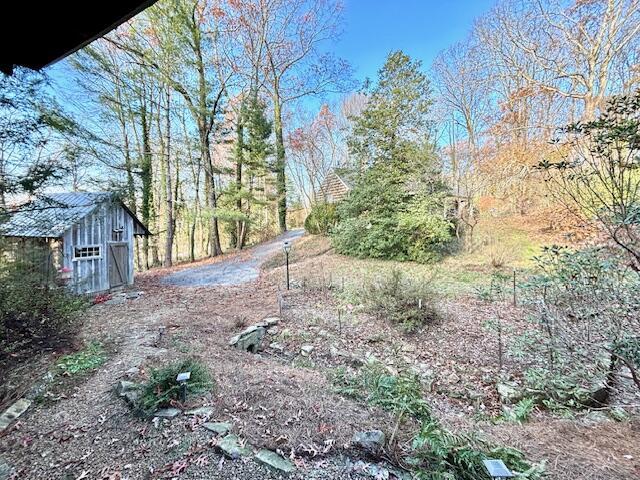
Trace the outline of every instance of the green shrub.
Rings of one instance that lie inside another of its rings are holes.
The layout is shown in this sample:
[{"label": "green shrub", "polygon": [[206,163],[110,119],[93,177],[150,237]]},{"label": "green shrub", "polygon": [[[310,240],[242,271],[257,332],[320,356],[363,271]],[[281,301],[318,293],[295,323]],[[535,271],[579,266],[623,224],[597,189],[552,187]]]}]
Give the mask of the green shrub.
[{"label": "green shrub", "polygon": [[456,434],[443,427],[433,415],[428,404],[424,398],[419,378],[414,374],[403,371],[397,374],[391,374],[384,365],[374,361],[366,364],[361,370],[354,374],[349,374],[345,369],[338,369],[334,374],[332,380],[337,392],[351,396],[391,412],[398,417],[398,425],[403,418],[409,417],[418,422],[419,428],[406,452],[409,456],[404,463],[413,465],[417,479],[438,480],[447,479],[468,480],[489,479],[481,460],[489,458],[502,459],[509,468],[519,473],[518,479],[536,479],[542,477],[542,466],[529,464],[521,452],[513,448],[492,446],[474,434]]},{"label": "green shrub", "polygon": [[508,421],[519,423],[524,423],[528,421],[535,407],[536,403],[535,399],[528,397],[520,400],[511,408],[505,411],[503,415],[503,418]]},{"label": "green shrub", "polygon": [[525,302],[535,326],[519,337],[511,346],[512,354],[522,358],[529,368],[525,377],[529,389],[535,391],[541,400],[573,407],[597,405],[606,401],[623,365],[621,356],[633,367],[638,342],[633,340],[640,329],[640,276],[628,269],[624,260],[603,249],[589,249],[578,251],[557,247],[549,247],[537,259],[538,273],[531,278],[523,290]]},{"label": "green shrub", "polygon": [[305,229],[308,233],[325,235],[329,234],[338,221],[338,217],[336,205],[327,203],[318,203],[312,207],[311,211],[304,221],[304,225]]},{"label": "green shrub", "polygon": [[417,281],[409,278],[398,269],[392,269],[389,274],[383,275],[365,285],[359,296],[368,311],[374,314],[401,326],[406,332],[413,332],[426,324],[431,323],[439,319],[440,313],[436,305],[436,297],[429,282],[422,280]]},{"label": "green shrub", "polygon": [[57,363],[58,368],[64,373],[71,375],[82,373],[98,368],[100,366],[106,361],[107,357],[102,345],[98,342],[91,342],[87,347],[82,350],[75,353],[63,356]]},{"label": "green shrub", "polygon": [[47,250],[33,250],[13,252],[3,255],[0,248],[0,350],[6,352],[25,347],[30,344],[36,345],[44,342],[48,344],[59,342],[74,335],[76,330],[74,326],[80,312],[88,306],[87,300],[73,294],[65,289],[52,285],[49,270],[49,254]]},{"label": "green shrub", "polygon": [[407,175],[395,175],[380,167],[372,167],[360,176],[349,196],[338,205],[339,222],[331,233],[333,245],[338,253],[363,258],[376,258],[403,261],[411,260],[424,263],[436,260],[449,248],[453,240],[454,223],[443,215],[444,188],[437,183],[421,190],[408,193],[406,185]]},{"label": "green shrub", "polygon": [[175,362],[159,369],[152,369],[149,380],[142,386],[142,394],[139,403],[140,410],[145,414],[150,415],[159,408],[169,406],[173,402],[180,400],[180,386],[176,380],[178,374],[184,372],[191,372],[191,376],[187,383],[187,395],[192,395],[201,394],[211,390],[214,384],[208,371],[205,365],[198,361],[193,359],[188,359],[181,361]]}]

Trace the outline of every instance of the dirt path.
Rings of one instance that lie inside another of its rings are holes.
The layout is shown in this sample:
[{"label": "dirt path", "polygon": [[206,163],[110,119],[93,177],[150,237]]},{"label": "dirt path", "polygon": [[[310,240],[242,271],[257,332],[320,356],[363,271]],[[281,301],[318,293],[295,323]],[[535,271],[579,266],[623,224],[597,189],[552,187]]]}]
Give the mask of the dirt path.
[{"label": "dirt path", "polygon": [[260,263],[270,255],[282,248],[282,242],[286,240],[294,241],[304,234],[303,229],[289,231],[273,240],[259,245],[247,251],[247,255],[237,256],[216,263],[185,269],[168,275],[162,280],[163,284],[186,287],[219,286],[231,286],[243,284],[254,280],[258,277]]},{"label": "dirt path", "polygon": [[[226,480],[281,480],[285,476],[253,459],[231,460],[222,456],[216,446],[219,439],[201,425],[206,420],[232,423],[232,430],[253,449],[268,448],[292,459],[298,470],[287,477],[292,480],[371,479],[356,462],[360,452],[351,449],[353,460],[343,454],[353,432],[377,428],[392,429],[391,417],[373,408],[367,408],[333,392],[325,372],[296,364],[314,360],[300,356],[300,348],[309,332],[300,332],[293,304],[278,326],[281,332],[291,329],[291,335],[276,336],[273,328],[264,346],[278,339],[286,345],[285,353],[267,349],[256,355],[236,350],[228,346],[229,339],[247,326],[277,313],[278,282],[259,274],[260,261],[281,247],[282,237],[242,254],[220,259],[214,264],[149,271],[137,277],[136,287],[145,292],[141,297],[119,305],[96,305],[88,310],[80,335],[85,344],[97,340],[110,352],[106,363],[62,390],[46,393],[0,439],[0,480],[4,480],[2,466],[12,471],[11,480],[100,480],[215,479]],[[210,407],[212,414],[197,418],[182,414],[171,420],[156,422],[134,416],[124,402],[112,392],[118,380],[145,381],[152,369],[186,358],[195,358],[205,364],[216,384],[210,395],[192,397],[182,408]],[[290,232],[284,239],[297,239],[303,232]],[[127,373],[132,367],[139,370],[132,378]],[[173,283],[165,280],[172,276],[180,278]],[[224,284],[232,279],[237,285]]]}]

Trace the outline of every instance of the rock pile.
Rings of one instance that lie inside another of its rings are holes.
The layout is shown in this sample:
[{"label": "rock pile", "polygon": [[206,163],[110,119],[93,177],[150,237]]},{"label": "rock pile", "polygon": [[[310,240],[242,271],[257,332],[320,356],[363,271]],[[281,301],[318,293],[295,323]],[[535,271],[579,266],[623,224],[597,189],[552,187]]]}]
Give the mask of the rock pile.
[{"label": "rock pile", "polygon": [[279,323],[281,320],[277,317],[267,317],[260,322],[247,328],[229,341],[229,345],[240,350],[256,353],[260,350],[264,338],[268,329],[273,327]]}]

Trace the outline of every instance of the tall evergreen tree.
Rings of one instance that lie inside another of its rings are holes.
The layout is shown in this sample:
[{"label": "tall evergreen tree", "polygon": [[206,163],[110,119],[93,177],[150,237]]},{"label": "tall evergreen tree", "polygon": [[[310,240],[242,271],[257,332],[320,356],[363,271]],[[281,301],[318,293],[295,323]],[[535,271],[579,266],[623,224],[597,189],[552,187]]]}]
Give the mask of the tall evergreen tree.
[{"label": "tall evergreen tree", "polygon": [[272,153],[272,147],[269,141],[272,131],[272,122],[267,119],[266,112],[266,105],[258,96],[256,91],[252,91],[241,103],[236,122],[236,140],[234,150],[234,159],[235,181],[230,184],[227,193],[234,203],[232,211],[224,214],[234,225],[230,232],[231,240],[231,245],[238,249],[243,249],[247,239],[253,206],[266,204],[263,180],[268,171],[267,158]]},{"label": "tall evergreen tree", "polygon": [[431,133],[430,107],[432,103],[428,79],[421,69],[421,64],[400,51],[390,53],[378,76],[378,80],[369,93],[368,103],[360,116],[355,119],[352,134],[348,141],[352,154],[359,160],[360,172],[355,187],[339,209],[341,221],[334,233],[334,244],[339,252],[364,257],[407,259],[426,261],[432,259],[451,236],[451,223],[441,215],[443,210],[441,203],[444,186],[439,174]]}]

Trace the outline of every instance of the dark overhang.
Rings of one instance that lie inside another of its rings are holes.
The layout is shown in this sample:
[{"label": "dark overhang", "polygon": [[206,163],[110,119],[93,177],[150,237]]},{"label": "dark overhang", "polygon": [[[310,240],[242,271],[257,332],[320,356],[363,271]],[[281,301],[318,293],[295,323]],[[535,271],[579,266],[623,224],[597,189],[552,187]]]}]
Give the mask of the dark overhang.
[{"label": "dark overhang", "polygon": [[157,0],[64,1],[45,1],[33,2],[26,0],[7,0],[0,8],[0,71],[10,74],[15,66],[23,66],[34,70],[38,70],[65,57],[112,30],[152,4]]}]

